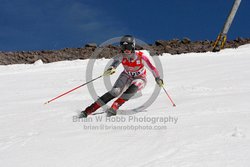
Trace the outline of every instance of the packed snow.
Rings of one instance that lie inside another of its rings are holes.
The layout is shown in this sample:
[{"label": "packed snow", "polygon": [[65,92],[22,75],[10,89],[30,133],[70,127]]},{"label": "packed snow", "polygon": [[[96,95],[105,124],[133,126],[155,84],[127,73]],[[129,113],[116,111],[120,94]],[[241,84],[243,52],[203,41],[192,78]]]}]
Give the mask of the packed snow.
[{"label": "packed snow", "polygon": [[[0,120],[0,166],[7,167],[85,167],[98,167],[102,166],[115,167],[163,167],[167,166],[178,167],[199,167],[203,166],[214,167],[250,167],[250,67],[250,45],[245,45],[235,49],[225,49],[218,53],[194,53],[188,54],[160,56],[160,60],[163,66],[165,87],[177,106],[173,107],[163,90],[162,90],[154,103],[148,108],[140,112],[120,113],[111,119],[107,119],[101,108],[93,115],[86,119],[75,119],[78,113],[93,102],[91,95],[87,87],[83,87],[46,105],[43,103],[54,97],[86,82],[86,71],[88,60],[67,61],[45,64],[39,61],[31,65],[16,65],[0,66],[0,87],[1,93]],[[121,109],[132,109],[146,101],[153,92],[155,82],[152,75],[148,70],[148,83],[140,96],[129,101],[123,105]],[[101,74],[111,60],[105,59],[100,59],[95,62],[93,78]],[[99,96],[107,91],[103,79],[99,79],[94,82],[95,89]],[[113,84],[122,70],[121,65],[115,74],[110,77]]]}]

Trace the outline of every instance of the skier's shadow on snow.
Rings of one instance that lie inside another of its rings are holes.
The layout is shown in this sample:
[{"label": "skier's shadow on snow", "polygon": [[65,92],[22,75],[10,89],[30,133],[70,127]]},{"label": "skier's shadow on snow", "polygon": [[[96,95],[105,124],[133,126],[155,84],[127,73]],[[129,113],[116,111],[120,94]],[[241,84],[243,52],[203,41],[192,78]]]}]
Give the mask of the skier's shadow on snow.
[{"label": "skier's shadow on snow", "polygon": [[[117,113],[118,117],[120,115],[132,115],[144,112],[147,112],[147,110],[143,109],[145,110],[133,109],[131,110],[118,110]],[[101,112],[94,113],[91,115],[97,115],[104,114],[107,112],[103,111]]]},{"label": "skier's shadow on snow", "polygon": [[[147,110],[145,109],[140,109],[144,107],[143,106],[140,107],[136,109],[128,110],[118,110],[117,113],[118,117],[120,115],[132,115],[140,113],[147,112]],[[100,112],[97,112],[90,115],[99,115],[107,113],[104,111]],[[82,111],[76,111],[76,112],[78,116],[81,112]]]},{"label": "skier's shadow on snow", "polygon": [[144,112],[147,112],[147,110],[124,110],[126,111],[122,110],[121,111],[117,111],[117,115],[132,115]]}]

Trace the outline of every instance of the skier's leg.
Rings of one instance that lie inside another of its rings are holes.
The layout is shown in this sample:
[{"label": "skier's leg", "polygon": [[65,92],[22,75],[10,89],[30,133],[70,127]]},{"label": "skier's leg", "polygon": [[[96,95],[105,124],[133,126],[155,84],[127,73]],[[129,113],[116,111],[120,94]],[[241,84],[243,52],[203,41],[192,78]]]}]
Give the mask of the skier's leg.
[{"label": "skier's leg", "polygon": [[136,85],[135,86],[134,84],[130,86],[117,100],[113,103],[111,107],[116,110],[124,103],[127,101],[136,94],[139,89]]},{"label": "skier's leg", "polygon": [[107,116],[111,116],[116,115],[116,111],[118,110],[121,105],[122,105],[132,97],[139,91],[145,87],[146,83],[146,79],[137,79],[133,80],[131,84],[127,90],[114,102],[109,110],[108,109]]},{"label": "skier's leg", "polygon": [[81,113],[80,117],[88,117],[86,116],[94,112],[102,106],[106,104],[110,101],[116,97],[118,97],[128,86],[131,82],[132,81],[128,75],[124,72],[122,73],[121,73],[119,77],[113,87],[110,91],[106,93],[102,96],[95,102],[89,106]]},{"label": "skier's leg", "polygon": [[88,115],[94,112],[102,106],[104,105],[114,98],[116,98],[111,94],[109,93],[111,92],[108,92],[106,93],[102,96],[96,101],[89,106],[84,110],[85,114]]}]

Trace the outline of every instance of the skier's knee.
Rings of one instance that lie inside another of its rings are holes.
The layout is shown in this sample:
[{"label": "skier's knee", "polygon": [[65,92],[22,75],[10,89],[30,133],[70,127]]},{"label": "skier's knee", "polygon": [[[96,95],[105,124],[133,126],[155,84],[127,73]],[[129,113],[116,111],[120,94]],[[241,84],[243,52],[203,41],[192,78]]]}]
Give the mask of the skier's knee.
[{"label": "skier's knee", "polygon": [[121,94],[121,88],[112,88],[109,92],[112,96],[117,97]]},{"label": "skier's knee", "polygon": [[135,85],[131,85],[122,95],[121,97],[126,100],[128,100],[136,94],[139,88]]}]

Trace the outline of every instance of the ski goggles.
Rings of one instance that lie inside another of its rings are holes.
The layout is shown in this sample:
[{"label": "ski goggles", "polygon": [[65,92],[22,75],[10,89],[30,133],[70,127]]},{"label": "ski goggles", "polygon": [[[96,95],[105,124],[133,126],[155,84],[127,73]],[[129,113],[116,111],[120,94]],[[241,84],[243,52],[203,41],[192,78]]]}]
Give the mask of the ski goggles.
[{"label": "ski goggles", "polygon": [[134,50],[134,48],[133,43],[127,43],[129,44],[125,44],[121,45],[121,50],[123,51],[128,50],[132,50],[130,51]]}]

